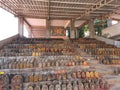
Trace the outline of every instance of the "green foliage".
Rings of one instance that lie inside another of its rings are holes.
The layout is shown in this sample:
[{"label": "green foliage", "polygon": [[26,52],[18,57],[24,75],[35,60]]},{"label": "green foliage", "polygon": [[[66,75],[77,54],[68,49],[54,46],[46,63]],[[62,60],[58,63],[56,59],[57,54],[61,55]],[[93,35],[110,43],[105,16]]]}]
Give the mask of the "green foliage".
[{"label": "green foliage", "polygon": [[89,24],[85,25],[82,27],[77,29],[79,33],[79,38],[81,38],[85,37],[85,32],[88,32],[89,30],[89,26],[87,25]]},{"label": "green foliage", "polygon": [[79,30],[79,38],[83,38],[84,36],[84,28],[77,29]]},{"label": "green foliage", "polygon": [[86,25],[82,28],[84,28],[84,32],[85,32],[89,31],[89,27],[90,26]]},{"label": "green foliage", "polygon": [[102,34],[102,29],[106,28],[107,26],[107,20],[100,20],[96,19],[95,21],[94,19],[94,26],[96,34],[97,35],[101,36]]}]

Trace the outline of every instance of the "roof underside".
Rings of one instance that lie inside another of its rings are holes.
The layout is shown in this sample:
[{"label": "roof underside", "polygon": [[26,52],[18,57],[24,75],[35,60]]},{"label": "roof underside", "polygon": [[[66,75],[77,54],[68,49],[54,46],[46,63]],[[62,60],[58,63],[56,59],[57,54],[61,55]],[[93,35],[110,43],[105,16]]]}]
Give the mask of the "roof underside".
[{"label": "roof underside", "polygon": [[103,16],[107,16],[112,13],[119,15],[120,14],[118,11],[117,13],[115,12],[116,10],[120,11],[119,9],[120,5],[120,0],[0,0],[0,7],[1,7],[12,13],[16,16],[21,16],[29,18],[33,18],[50,19],[82,19],[87,16],[87,17],[94,18]]}]

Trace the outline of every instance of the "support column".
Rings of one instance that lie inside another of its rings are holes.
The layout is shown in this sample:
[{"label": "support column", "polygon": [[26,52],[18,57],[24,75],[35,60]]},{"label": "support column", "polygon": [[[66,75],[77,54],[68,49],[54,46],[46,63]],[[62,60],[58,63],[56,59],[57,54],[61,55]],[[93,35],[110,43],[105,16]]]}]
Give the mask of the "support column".
[{"label": "support column", "polygon": [[109,26],[107,27],[112,26],[112,19],[108,19],[107,22],[107,26]]},{"label": "support column", "polygon": [[89,22],[89,28],[90,34],[90,38],[94,38],[95,34],[94,24],[94,20],[92,18]]},{"label": "support column", "polygon": [[75,38],[75,20],[73,18],[70,23],[71,23],[70,28],[70,38]]},{"label": "support column", "polygon": [[50,25],[51,27],[51,23],[50,19],[46,19],[46,38],[50,38],[51,34],[51,30]]},{"label": "support column", "polygon": [[24,30],[23,32],[24,26],[24,22],[23,17],[18,17],[18,33],[20,37],[21,37],[25,36],[23,35],[24,33],[23,34]]},{"label": "support column", "polygon": [[79,31],[80,30],[76,29],[76,38],[79,38]]},{"label": "support column", "polygon": [[31,38],[32,38],[32,29],[31,27],[28,31],[28,37]]}]

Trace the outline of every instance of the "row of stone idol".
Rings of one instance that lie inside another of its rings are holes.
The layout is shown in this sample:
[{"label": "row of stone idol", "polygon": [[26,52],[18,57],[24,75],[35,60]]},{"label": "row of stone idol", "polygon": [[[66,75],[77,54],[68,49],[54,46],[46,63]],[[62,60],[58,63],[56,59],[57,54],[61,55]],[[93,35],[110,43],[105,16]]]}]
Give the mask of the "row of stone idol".
[{"label": "row of stone idol", "polygon": [[89,65],[86,60],[87,59],[80,57],[82,56],[47,56],[45,57],[31,57],[27,58],[29,57],[14,58],[0,58],[0,68],[3,69],[19,69],[34,68],[43,68],[54,67],[54,68],[59,66],[60,67],[65,67],[63,66],[67,67],[76,66],[82,67],[80,66],[89,66]]},{"label": "row of stone idol", "polygon": [[61,80],[65,80],[78,79],[89,79],[87,80],[92,79],[98,79],[102,76],[96,71],[72,71],[68,72],[65,70],[57,70],[53,71],[49,71],[43,72],[45,71],[41,72],[43,71],[39,72],[26,72],[28,71],[24,72],[16,72],[16,73],[11,71],[11,73],[6,74],[11,77],[12,75],[12,77],[18,74],[19,76],[20,74],[23,79],[24,77],[24,82],[28,83],[29,82],[39,82],[46,81],[50,81],[59,80],[57,81]]},{"label": "row of stone idol", "polygon": [[59,51],[54,51],[50,52],[52,51],[48,52],[38,52],[40,51],[36,52],[0,52],[0,56],[3,57],[17,56],[42,56],[49,55],[47,56],[54,55],[59,55],[57,56],[62,55],[74,55],[73,51],[67,50],[66,51],[62,51],[58,52]]},{"label": "row of stone idol", "polygon": [[102,82],[102,81],[97,84],[86,82],[88,81],[84,82],[81,82],[77,81],[79,82],[73,81],[75,82],[71,82],[59,84],[51,84],[53,85],[49,84],[50,85],[44,84],[46,85],[31,84],[27,87],[26,86],[25,90],[109,90],[109,86],[107,82]]},{"label": "row of stone idol", "polygon": [[9,78],[4,75],[2,76],[0,76],[0,90],[109,90],[109,84],[102,78],[87,79],[83,78],[85,79],[77,79],[61,80],[46,81],[36,82],[30,82],[24,83],[24,79],[26,78],[24,78],[20,75],[11,75],[10,78]]},{"label": "row of stone idol", "polygon": [[46,61],[42,62],[40,61],[32,62],[28,61],[24,62],[26,61],[22,62],[23,61],[13,62],[5,63],[0,65],[0,69],[20,69],[35,68],[43,69],[47,68],[51,68],[64,67],[62,68],[69,67],[79,67],[86,66],[87,67],[88,66],[89,68],[89,64],[85,61],[81,61],[83,60],[79,61],[65,61],[67,62],[63,61],[52,61],[44,62]]}]

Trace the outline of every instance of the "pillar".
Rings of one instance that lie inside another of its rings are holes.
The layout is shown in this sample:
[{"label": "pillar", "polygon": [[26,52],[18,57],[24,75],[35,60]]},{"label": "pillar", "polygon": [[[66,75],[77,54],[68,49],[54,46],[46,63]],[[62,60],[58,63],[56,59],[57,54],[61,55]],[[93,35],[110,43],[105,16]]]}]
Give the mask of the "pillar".
[{"label": "pillar", "polygon": [[79,31],[80,30],[76,29],[76,38],[79,38]]},{"label": "pillar", "polygon": [[73,18],[70,23],[71,23],[70,26],[70,38],[75,38],[75,20]]},{"label": "pillar", "polygon": [[46,38],[50,38],[51,34],[51,30],[50,25],[51,27],[51,23],[50,19],[46,19]]},{"label": "pillar", "polygon": [[112,19],[108,19],[107,22],[107,26],[109,26],[107,27],[112,26]]},{"label": "pillar", "polygon": [[18,17],[18,33],[20,37],[21,37],[25,36],[23,34],[24,30],[23,32],[24,26],[24,22],[23,17]]},{"label": "pillar", "polygon": [[31,38],[32,38],[32,28],[29,28],[28,33],[28,37]]},{"label": "pillar", "polygon": [[94,38],[95,33],[94,24],[94,20],[92,19],[90,20],[89,21],[89,28],[90,34],[90,38]]}]

